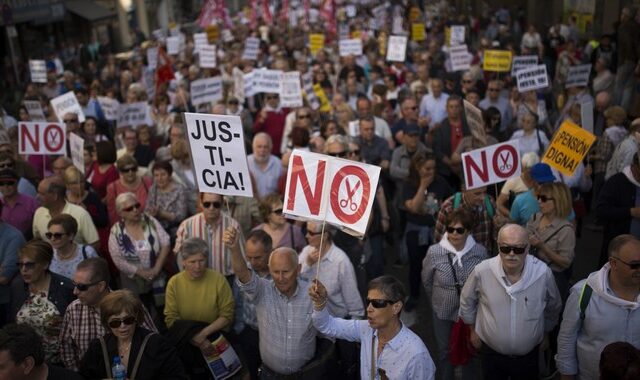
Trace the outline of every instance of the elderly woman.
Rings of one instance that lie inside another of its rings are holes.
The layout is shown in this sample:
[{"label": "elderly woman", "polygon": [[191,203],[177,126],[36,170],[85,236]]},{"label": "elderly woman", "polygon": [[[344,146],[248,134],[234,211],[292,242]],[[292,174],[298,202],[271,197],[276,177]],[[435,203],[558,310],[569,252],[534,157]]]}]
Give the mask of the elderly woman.
[{"label": "elderly woman", "polygon": [[185,187],[172,179],[173,168],[170,162],[164,162],[156,162],[152,169],[154,181],[150,188],[145,211],[148,214],[156,218],[170,235],[174,236],[180,223],[187,215],[187,196]]},{"label": "elderly woman", "polygon": [[80,365],[79,373],[87,379],[98,379],[113,378],[111,371],[113,364],[112,358],[119,358],[126,369],[126,378],[141,380],[173,380],[188,379],[187,375],[175,349],[165,338],[140,326],[144,321],[144,312],[142,304],[138,298],[129,290],[117,290],[106,295],[100,304],[100,320],[108,332],[105,336],[92,341]]},{"label": "elderly woman", "polygon": [[275,243],[273,246],[274,248],[285,247],[293,248],[296,252],[300,252],[306,243],[302,230],[299,226],[289,223],[283,215],[283,201],[279,194],[274,193],[268,195],[261,200],[260,206],[260,210],[265,222],[254,228],[257,230],[263,230],[269,234]]},{"label": "elderly woman", "polygon": [[78,224],[74,217],[67,214],[59,214],[51,219],[48,224],[48,231],[45,235],[53,248],[53,258],[49,268],[51,272],[56,273],[69,279],[73,279],[78,264],[85,259],[91,257],[98,257],[98,255],[92,246],[75,243],[74,241],[78,228]]},{"label": "elderly woman", "polygon": [[116,165],[121,178],[109,184],[107,188],[106,203],[111,224],[118,222],[118,214],[115,205],[115,201],[119,194],[129,192],[134,193],[139,202],[144,209],[150,188],[152,184],[149,178],[143,177],[138,174],[138,164],[135,158],[130,155],[125,155],[117,160]]},{"label": "elderly woman", "polygon": [[173,172],[185,187],[187,192],[187,203],[188,215],[193,215],[197,212],[196,207],[198,193],[196,179],[193,173],[191,157],[188,142],[183,138],[171,143],[171,153],[172,159],[171,164],[173,168]]},{"label": "elderly woman", "polygon": [[549,141],[545,133],[537,127],[538,121],[538,115],[532,112],[525,112],[518,117],[518,125],[520,129],[516,130],[511,137],[510,140],[518,140],[519,144],[520,154],[522,156],[527,153],[531,152],[535,152],[538,156],[542,156],[549,144]]},{"label": "elderly woman", "polygon": [[[446,232],[440,242],[430,247],[423,262],[422,280],[433,311],[433,325],[438,351],[438,361],[437,370],[440,374],[440,379],[447,380],[454,380],[454,369],[449,360],[449,341],[452,328],[458,317],[460,292],[466,280],[477,264],[488,258],[486,249],[475,241],[471,233],[474,226],[474,216],[464,209],[457,209],[448,215],[446,223]],[[473,379],[477,377],[478,368],[474,361],[462,367],[462,379]]]},{"label": "elderly woman", "polygon": [[121,287],[132,290],[139,295],[153,316],[155,308],[164,304],[164,294],[165,278],[162,269],[170,249],[169,237],[158,221],[153,217],[144,213],[140,202],[135,194],[127,192],[117,196],[115,204],[120,220],[112,226],[109,241],[109,252],[116,266],[120,270]]},{"label": "elderly woman", "polygon": [[9,310],[9,321],[30,325],[43,337],[45,356],[48,363],[61,364],[59,341],[60,330],[64,313],[68,305],[74,300],[73,287],[71,280],[50,271],[49,267],[53,257],[53,250],[50,244],[42,240],[36,239],[27,243],[18,253],[18,265],[20,272],[20,276],[16,276],[11,284],[11,290]]}]

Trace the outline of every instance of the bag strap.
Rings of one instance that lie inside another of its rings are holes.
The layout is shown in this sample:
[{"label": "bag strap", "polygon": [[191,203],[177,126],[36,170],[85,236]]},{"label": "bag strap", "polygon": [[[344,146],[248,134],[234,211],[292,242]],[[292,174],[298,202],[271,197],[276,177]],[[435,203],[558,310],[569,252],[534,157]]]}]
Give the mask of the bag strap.
[{"label": "bag strap", "polygon": [[83,259],[87,260],[87,246],[86,244],[82,246],[82,251]]},{"label": "bag strap", "polygon": [[106,371],[107,378],[112,378],[113,376],[112,375],[109,357],[106,344],[106,343],[101,335],[99,339],[101,346],[103,355],[103,359]]},{"label": "bag strap", "polygon": [[586,310],[590,300],[593,290],[586,282],[585,283],[582,289],[579,299],[580,317],[581,321],[585,321],[584,320],[586,316]]},{"label": "bag strap", "polygon": [[565,227],[567,227],[570,225],[566,224],[565,224],[552,233],[548,238],[544,240],[544,243],[546,243],[552,239],[555,235]]},{"label": "bag strap", "polygon": [[130,378],[130,380],[135,380],[135,377],[141,361],[143,353],[148,341],[152,335],[154,335],[157,333],[151,333],[147,335],[146,335],[138,352],[134,366]]},{"label": "bag strap", "polygon": [[458,295],[459,297],[461,293],[461,291],[460,284],[459,284],[455,268],[454,266],[450,255],[448,251],[446,255],[446,256],[451,267],[453,276],[454,277],[455,285]]},{"label": "bag strap", "polygon": [[535,128],[538,143],[539,149],[539,156],[543,156],[541,155],[545,152],[543,152],[543,145],[541,140],[539,128],[536,125],[536,130]]},{"label": "bag strap", "polygon": [[370,379],[373,380],[375,379],[375,368],[376,366],[374,361],[375,359],[374,351],[375,349],[374,345],[375,341],[375,335],[376,334],[372,333],[371,346],[371,375]]},{"label": "bag strap", "polygon": [[456,210],[460,205],[462,200],[462,196],[461,192],[457,192],[454,196],[453,203],[453,209]]}]

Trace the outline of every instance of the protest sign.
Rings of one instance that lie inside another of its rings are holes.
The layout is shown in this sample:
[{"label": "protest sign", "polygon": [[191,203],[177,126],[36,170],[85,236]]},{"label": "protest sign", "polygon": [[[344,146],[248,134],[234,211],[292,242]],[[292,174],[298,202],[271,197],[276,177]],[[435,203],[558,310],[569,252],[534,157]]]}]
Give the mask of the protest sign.
[{"label": "protest sign", "polygon": [[389,37],[387,54],[386,59],[388,61],[395,61],[404,62],[405,58],[407,43],[407,38],[408,37],[404,36],[393,35]]},{"label": "protest sign", "polygon": [[243,60],[257,60],[259,52],[260,46],[260,39],[253,37],[248,37],[245,41],[244,49],[242,57]]},{"label": "protest sign", "polygon": [[75,113],[78,117],[79,122],[85,122],[85,117],[81,107],[73,91],[70,91],[53,99],[52,98],[50,102],[59,121],[59,122],[63,122],[64,114],[71,113]]},{"label": "protest sign", "polygon": [[160,41],[164,41],[166,37],[164,31],[161,29],[157,29],[152,31],[152,34],[156,39]]},{"label": "protest sign", "polygon": [[282,80],[281,80],[283,73],[281,70],[270,70],[263,69],[259,70],[253,70],[253,83],[254,81],[253,92],[256,93],[280,93],[282,89]]},{"label": "protest sign", "polygon": [[119,109],[119,114],[117,124],[118,128],[127,127],[131,127],[135,128],[140,125],[146,124],[149,118],[148,113],[149,105],[145,102],[138,102],[134,103],[124,103],[120,104]]},{"label": "protest sign", "polygon": [[510,178],[520,175],[521,169],[519,147],[518,140],[513,140],[464,153],[462,155],[463,171],[466,189],[468,190],[504,181]]},{"label": "protest sign", "polygon": [[158,56],[158,48],[156,47],[149,47],[147,50],[147,58],[148,68],[154,70],[155,70],[157,66]]},{"label": "protest sign", "polygon": [[418,42],[422,41],[426,39],[426,36],[425,25],[421,23],[413,23],[412,26],[412,40]]},{"label": "protest sign", "polygon": [[31,121],[42,121],[46,120],[40,101],[34,101],[24,100],[23,103],[30,117]]},{"label": "protest sign", "polygon": [[512,55],[511,51],[505,50],[484,50],[483,71],[502,72],[509,72],[511,65]]},{"label": "protest sign", "polygon": [[233,96],[238,99],[241,104],[244,103],[245,98],[244,83],[244,75],[243,71],[236,67],[232,68],[233,86]]},{"label": "protest sign", "polygon": [[21,154],[66,155],[66,125],[63,123],[47,122],[18,122],[18,153]]},{"label": "protest sign", "polygon": [[574,172],[586,155],[596,138],[594,135],[570,121],[566,120],[561,125],[554,135],[550,144],[543,156],[541,161],[548,164],[566,176],[572,176]]},{"label": "protest sign", "polygon": [[170,36],[172,37],[167,37],[166,42],[167,53],[170,55],[178,55],[180,50],[180,38],[177,36]]},{"label": "protest sign", "polygon": [[74,166],[84,174],[85,173],[84,152],[84,139],[75,133],[70,133],[69,136],[70,152],[72,161]]},{"label": "protest sign", "polygon": [[348,55],[361,56],[362,54],[362,43],[361,39],[343,39],[339,41],[339,48],[340,56],[350,56]]},{"label": "protest sign", "polygon": [[466,100],[463,100],[464,109],[467,122],[471,133],[473,137],[474,137],[482,142],[486,143],[486,134],[483,117],[482,115],[482,111]]},{"label": "protest sign", "polygon": [[454,46],[461,45],[465,43],[465,26],[461,25],[455,25],[450,27],[451,34],[450,41],[450,46]]},{"label": "protest sign", "polygon": [[329,101],[329,99],[321,85],[318,83],[312,85],[313,91],[317,97],[317,98],[320,103],[320,107],[319,108],[321,112],[329,112],[331,109],[331,105]]},{"label": "protest sign", "polygon": [[516,74],[518,90],[521,93],[528,91],[535,90],[548,87],[548,78],[545,64],[527,67],[520,70]]},{"label": "protest sign", "polygon": [[404,34],[403,21],[403,17],[399,15],[397,15],[393,17],[392,22],[392,33],[398,35]]},{"label": "protest sign", "polygon": [[256,93],[254,88],[255,84],[254,77],[254,71],[245,74],[243,74],[243,82],[244,88],[243,86],[245,98],[246,97],[251,97],[255,95]]},{"label": "protest sign", "polygon": [[155,73],[156,75],[155,69],[148,67],[144,67],[142,81],[145,87],[145,91],[147,94],[147,98],[151,99],[155,98],[156,85],[155,84]]},{"label": "protest sign", "polygon": [[534,55],[529,55],[525,56],[514,56],[512,62],[511,75],[515,77],[517,72],[521,69],[532,66],[536,66],[538,63],[538,56]]},{"label": "protest sign", "polygon": [[205,45],[200,48],[199,57],[199,63],[201,68],[215,68],[217,63],[216,54],[216,45]]},{"label": "protest sign", "polygon": [[291,155],[287,176],[283,213],[291,218],[321,222],[325,221],[330,224],[341,228],[354,236],[363,236],[366,231],[375,195],[381,168],[377,166],[304,151],[294,150]]},{"label": "protest sign", "polygon": [[197,53],[199,52],[201,47],[209,45],[209,44],[206,33],[194,33],[193,35],[194,47],[194,52]]},{"label": "protest sign", "polygon": [[317,34],[310,34],[309,37],[309,47],[312,54],[313,55],[315,55],[319,50],[324,48],[325,41],[325,37],[324,34],[320,34],[316,33]]},{"label": "protest sign", "polygon": [[589,100],[581,103],[581,118],[582,128],[588,132],[593,133],[594,123],[594,104],[592,100]]},{"label": "protest sign", "polygon": [[320,101],[316,95],[314,91],[312,76],[311,72],[309,71],[306,73],[302,74],[302,83],[306,99],[310,106],[314,110],[318,110],[321,105]]},{"label": "protest sign", "polygon": [[565,82],[565,88],[578,87],[586,87],[588,84],[591,71],[591,64],[584,64],[582,65],[570,66],[568,71],[567,78]]},{"label": "protest sign", "polygon": [[47,77],[46,60],[29,60],[29,65],[31,78],[31,82],[36,83],[47,83]]},{"label": "protest sign", "polygon": [[222,98],[222,82],[221,77],[217,76],[216,77],[200,79],[191,82],[190,88],[191,102],[195,107],[201,104],[215,102]]},{"label": "protest sign", "polygon": [[197,184],[199,191],[224,195],[253,197],[253,190],[248,167],[241,120],[239,116],[184,113],[185,122]]},{"label": "protest sign", "polygon": [[97,99],[104,114],[106,119],[110,121],[117,120],[118,118],[119,108],[120,104],[117,99],[111,99],[113,98],[99,96]]},{"label": "protest sign", "polygon": [[359,120],[353,120],[355,121],[350,121],[348,124],[348,135],[354,137],[360,136]]},{"label": "protest sign", "polygon": [[280,107],[287,107],[291,108],[296,107],[301,107],[303,104],[302,93],[300,83],[300,73],[297,71],[290,72],[285,72],[282,77],[282,81],[280,97]]},{"label": "protest sign", "polygon": [[462,45],[454,46],[450,47],[449,52],[451,68],[452,72],[468,70],[470,68],[471,58],[472,58],[468,51],[466,43]]}]

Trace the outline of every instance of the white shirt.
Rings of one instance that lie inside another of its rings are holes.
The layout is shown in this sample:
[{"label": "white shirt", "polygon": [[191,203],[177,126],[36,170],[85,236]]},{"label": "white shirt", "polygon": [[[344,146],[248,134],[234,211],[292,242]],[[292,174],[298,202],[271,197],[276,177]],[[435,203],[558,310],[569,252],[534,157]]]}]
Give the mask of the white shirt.
[{"label": "white shirt", "polygon": [[439,98],[434,98],[433,93],[428,94],[424,95],[420,103],[419,112],[419,116],[422,117],[430,116],[431,118],[430,127],[437,123],[439,123],[447,117],[446,106],[447,100],[449,95],[445,93],[442,93]]},{"label": "white shirt", "polygon": [[[519,148],[521,157],[525,154],[529,152],[533,152],[541,156],[546,150],[549,144],[549,141],[544,132],[539,131],[541,130],[535,130],[531,135],[525,135],[524,130],[516,130],[513,134],[510,140],[519,140]],[[538,141],[538,135],[540,139]]]}]

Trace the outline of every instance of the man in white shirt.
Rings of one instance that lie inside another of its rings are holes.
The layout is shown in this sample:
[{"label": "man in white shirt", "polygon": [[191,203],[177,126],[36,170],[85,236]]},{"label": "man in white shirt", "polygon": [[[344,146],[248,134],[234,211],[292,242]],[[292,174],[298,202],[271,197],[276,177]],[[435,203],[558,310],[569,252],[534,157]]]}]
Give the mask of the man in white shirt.
[{"label": "man in white shirt", "polygon": [[449,95],[443,92],[443,83],[441,79],[437,78],[432,78],[430,82],[431,84],[431,92],[423,97],[420,103],[419,114],[420,117],[430,117],[429,127],[431,127],[442,122],[447,116],[446,106]]},{"label": "man in white shirt", "polygon": [[272,146],[272,139],[267,133],[261,132],[254,136],[252,144],[253,153],[247,157],[248,168],[255,181],[258,198],[262,198],[271,193],[277,192],[278,188],[278,181],[282,173],[282,165],[280,159],[271,154]]}]

